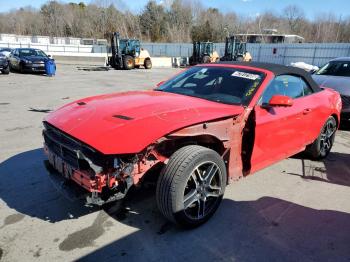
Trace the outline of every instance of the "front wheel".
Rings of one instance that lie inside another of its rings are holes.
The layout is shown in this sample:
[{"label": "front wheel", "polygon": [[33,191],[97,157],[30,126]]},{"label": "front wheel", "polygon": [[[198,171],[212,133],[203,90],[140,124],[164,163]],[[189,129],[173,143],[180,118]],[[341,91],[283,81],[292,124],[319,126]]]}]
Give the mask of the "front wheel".
[{"label": "front wheel", "polygon": [[204,57],[203,55],[202,62],[203,63],[211,63],[211,59],[210,56],[206,55]]},{"label": "front wheel", "polygon": [[156,194],[157,204],[160,211],[164,216],[173,222],[181,226],[190,228],[198,226],[207,221],[215,212],[220,204],[225,190],[227,177],[225,164],[219,155],[213,150],[203,147],[195,145],[187,146],[180,149],[173,154],[164,168],[161,175],[158,180]]},{"label": "front wheel", "polygon": [[337,124],[336,119],[332,116],[330,116],[322,128],[320,133],[317,139],[311,144],[306,148],[305,153],[314,159],[322,159],[326,157],[330,152],[332,148],[334,142],[336,130],[337,130]]},{"label": "front wheel", "polygon": [[7,68],[6,68],[3,70],[2,71],[3,74],[9,74],[10,72],[10,67],[8,64]]},{"label": "front wheel", "polygon": [[123,60],[123,63],[124,69],[129,70],[134,68],[135,64],[134,58],[132,56],[126,55]]}]

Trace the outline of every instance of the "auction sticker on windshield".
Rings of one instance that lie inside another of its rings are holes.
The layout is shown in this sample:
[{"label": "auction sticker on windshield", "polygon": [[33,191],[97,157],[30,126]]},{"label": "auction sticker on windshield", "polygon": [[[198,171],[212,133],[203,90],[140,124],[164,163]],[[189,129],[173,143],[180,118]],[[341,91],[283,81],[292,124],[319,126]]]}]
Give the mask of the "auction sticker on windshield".
[{"label": "auction sticker on windshield", "polygon": [[235,71],[232,75],[233,76],[239,77],[252,80],[256,80],[256,79],[260,78],[260,76],[255,74],[248,73],[239,71]]}]

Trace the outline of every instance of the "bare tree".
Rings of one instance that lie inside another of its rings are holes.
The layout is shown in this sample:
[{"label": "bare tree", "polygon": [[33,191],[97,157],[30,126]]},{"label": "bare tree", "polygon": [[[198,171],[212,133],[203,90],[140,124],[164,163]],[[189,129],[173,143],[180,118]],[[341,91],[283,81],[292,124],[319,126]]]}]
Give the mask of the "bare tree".
[{"label": "bare tree", "polygon": [[302,9],[295,5],[290,5],[283,9],[283,17],[287,20],[289,27],[291,33],[295,33],[295,34],[299,33],[301,23],[304,19],[304,13]]},{"label": "bare tree", "polygon": [[190,42],[194,40],[208,40],[218,42],[223,41],[227,33],[260,33],[267,28],[274,28],[283,33],[299,34],[305,38],[307,42],[350,42],[350,18],[337,16],[331,13],[319,14],[312,21],[306,18],[302,9],[295,5],[289,5],[279,13],[271,11],[248,16],[233,12],[224,13],[215,8],[204,8],[200,0],[166,0],[160,1],[150,0],[139,14],[134,14],[128,10],[124,0],[92,0],[90,4],[78,3],[64,3],[50,0],[37,9],[26,7],[0,14],[0,27],[1,33],[11,33],[29,35],[69,36],[95,38],[107,38],[110,33],[118,30],[124,37],[137,38],[147,41]]}]

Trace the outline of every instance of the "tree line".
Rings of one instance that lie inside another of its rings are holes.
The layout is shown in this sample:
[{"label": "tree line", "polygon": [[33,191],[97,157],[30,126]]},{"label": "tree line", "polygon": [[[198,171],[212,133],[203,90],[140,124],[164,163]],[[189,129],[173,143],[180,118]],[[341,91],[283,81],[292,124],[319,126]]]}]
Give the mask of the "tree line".
[{"label": "tree line", "polygon": [[89,4],[63,3],[55,1],[48,1],[39,8],[25,7],[0,14],[0,33],[9,33],[23,35],[38,35],[68,37],[95,38],[109,38],[110,34],[115,31],[120,32],[122,36],[130,38],[137,38],[145,42],[181,42],[204,41],[222,42],[228,34],[243,33],[263,33],[265,29],[277,29],[279,33],[296,34],[304,37],[306,42],[350,42],[350,17],[345,18],[331,13],[319,14],[312,20],[307,18],[303,10],[295,5],[289,5],[279,12],[266,11],[252,16],[244,15],[234,12],[222,12],[216,8],[205,8],[199,0],[165,0],[160,4],[153,0],[149,1],[140,13],[136,14],[122,8],[122,0],[95,0]]}]

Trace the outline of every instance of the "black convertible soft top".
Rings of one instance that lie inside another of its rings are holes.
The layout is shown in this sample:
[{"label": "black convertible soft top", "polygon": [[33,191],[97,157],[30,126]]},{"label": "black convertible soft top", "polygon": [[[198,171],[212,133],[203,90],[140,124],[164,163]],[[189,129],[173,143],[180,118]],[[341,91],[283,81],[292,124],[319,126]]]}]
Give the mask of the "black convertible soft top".
[{"label": "black convertible soft top", "polygon": [[264,69],[272,72],[275,76],[288,74],[289,75],[294,75],[301,76],[310,86],[313,90],[315,92],[321,91],[322,90],[319,86],[312,78],[310,74],[304,70],[296,67],[282,65],[270,63],[254,62],[238,62],[224,61],[220,61],[219,64],[237,65],[246,66]]}]

